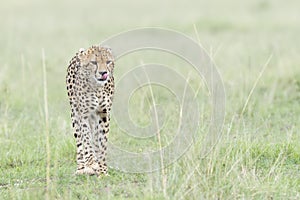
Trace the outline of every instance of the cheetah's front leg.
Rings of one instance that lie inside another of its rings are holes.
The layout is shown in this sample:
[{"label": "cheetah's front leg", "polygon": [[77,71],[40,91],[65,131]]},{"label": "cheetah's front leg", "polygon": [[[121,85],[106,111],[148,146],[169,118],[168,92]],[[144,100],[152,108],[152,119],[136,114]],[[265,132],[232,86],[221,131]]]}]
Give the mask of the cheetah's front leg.
[{"label": "cheetah's front leg", "polygon": [[107,168],[106,160],[107,150],[107,146],[109,130],[110,117],[109,113],[103,112],[99,113],[98,112],[99,119],[98,124],[96,128],[96,132],[95,139],[97,139],[96,141],[95,148],[95,152],[97,156],[98,162],[98,168],[97,172],[98,176],[104,175],[108,175]]},{"label": "cheetah's front leg", "polygon": [[[82,146],[81,151],[77,158],[78,159],[77,161],[79,165],[77,169],[76,174],[78,175],[82,174],[95,175],[98,167],[97,160],[93,146],[92,147],[93,141],[92,130],[91,124],[88,118],[88,117],[83,116],[80,120],[80,124],[82,125],[80,128],[80,138],[78,138],[78,142],[77,144]],[[81,159],[79,161],[78,157],[79,158]]]}]

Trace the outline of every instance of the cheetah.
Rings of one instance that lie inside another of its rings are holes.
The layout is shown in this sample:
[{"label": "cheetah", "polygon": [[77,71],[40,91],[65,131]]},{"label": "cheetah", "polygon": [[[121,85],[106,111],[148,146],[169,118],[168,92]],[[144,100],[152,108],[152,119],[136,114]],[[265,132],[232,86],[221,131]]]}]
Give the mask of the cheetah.
[{"label": "cheetah", "polygon": [[107,148],[110,120],[110,113],[113,100],[114,88],[114,79],[113,75],[114,65],[114,60],[111,49],[107,47],[93,46],[85,50],[81,48],[71,60],[68,67],[66,79],[67,89],[71,110],[71,117],[73,130],[77,148],[76,156],[77,166],[76,175],[80,175],[84,174],[89,175],[98,175],[96,176],[108,175],[107,163],[106,162]]}]

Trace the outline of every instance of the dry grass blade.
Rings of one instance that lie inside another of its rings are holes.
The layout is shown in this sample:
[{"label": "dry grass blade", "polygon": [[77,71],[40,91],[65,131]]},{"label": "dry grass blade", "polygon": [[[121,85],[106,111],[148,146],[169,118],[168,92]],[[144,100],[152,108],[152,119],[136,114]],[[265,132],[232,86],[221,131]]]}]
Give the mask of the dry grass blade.
[{"label": "dry grass blade", "polygon": [[155,117],[155,122],[157,129],[157,141],[159,146],[160,152],[160,161],[161,165],[162,181],[162,185],[164,197],[167,198],[167,177],[164,164],[164,160],[162,151],[162,147],[161,136],[159,124],[158,118],[158,114],[156,109],[156,105],[153,91],[151,83],[149,78],[146,72],[145,71],[149,85],[151,96],[153,106]]},{"label": "dry grass blade", "polygon": [[46,162],[46,199],[49,199],[49,195],[50,179],[50,166],[51,154],[50,150],[49,133],[49,119],[48,104],[48,100],[47,93],[48,95],[47,88],[47,76],[46,72],[45,53],[43,48],[42,51],[42,59],[43,77],[43,86],[44,102],[44,106],[45,124],[45,130],[46,148],[47,159]]},{"label": "dry grass blade", "polygon": [[260,73],[255,82],[248,96],[241,112],[240,115],[241,116],[243,115],[246,109],[251,97],[252,97],[252,95],[256,87],[264,72],[266,68],[269,64],[273,55],[271,54],[264,65],[261,71],[260,72]]}]

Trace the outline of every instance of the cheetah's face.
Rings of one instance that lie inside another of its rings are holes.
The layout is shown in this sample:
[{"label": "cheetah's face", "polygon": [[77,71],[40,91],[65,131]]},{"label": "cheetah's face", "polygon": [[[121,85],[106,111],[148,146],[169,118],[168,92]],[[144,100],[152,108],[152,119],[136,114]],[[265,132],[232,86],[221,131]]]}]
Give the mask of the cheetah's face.
[{"label": "cheetah's face", "polygon": [[102,85],[108,81],[112,75],[113,71],[114,63],[114,61],[111,50],[109,48],[101,47],[92,47],[92,48],[85,51],[81,51],[80,54],[81,63],[83,67],[83,70],[86,71],[87,75],[91,82]]}]

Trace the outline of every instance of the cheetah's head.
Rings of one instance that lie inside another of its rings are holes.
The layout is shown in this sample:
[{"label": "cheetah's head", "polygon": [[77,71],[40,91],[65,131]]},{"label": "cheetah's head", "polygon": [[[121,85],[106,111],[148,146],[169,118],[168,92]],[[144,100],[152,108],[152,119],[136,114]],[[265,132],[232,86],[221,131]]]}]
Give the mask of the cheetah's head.
[{"label": "cheetah's head", "polygon": [[103,85],[112,77],[113,73],[114,64],[114,60],[111,49],[107,47],[96,46],[92,46],[92,47],[86,50],[82,49],[79,50],[78,56],[80,60],[80,64],[82,68],[86,73],[87,74],[89,79],[98,85]]}]

